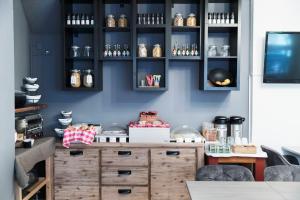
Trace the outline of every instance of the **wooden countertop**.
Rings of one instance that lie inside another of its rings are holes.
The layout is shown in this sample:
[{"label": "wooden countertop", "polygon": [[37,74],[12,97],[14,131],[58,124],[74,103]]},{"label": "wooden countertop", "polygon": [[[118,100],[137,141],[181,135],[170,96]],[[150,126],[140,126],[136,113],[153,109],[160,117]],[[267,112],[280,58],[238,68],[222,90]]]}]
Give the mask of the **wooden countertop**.
[{"label": "wooden countertop", "polygon": [[[202,143],[94,143],[90,145],[80,144],[72,144],[70,148],[72,149],[76,148],[80,149],[85,148],[103,148],[107,147],[124,148],[204,148],[204,144]],[[64,148],[61,141],[57,141],[56,144],[56,148]]]}]

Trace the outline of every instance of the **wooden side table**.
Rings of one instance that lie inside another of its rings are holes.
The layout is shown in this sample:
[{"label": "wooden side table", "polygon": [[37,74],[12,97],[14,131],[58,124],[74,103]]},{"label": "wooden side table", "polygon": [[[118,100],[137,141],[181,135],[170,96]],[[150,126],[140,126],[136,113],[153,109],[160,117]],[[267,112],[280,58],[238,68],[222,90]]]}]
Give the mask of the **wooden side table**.
[{"label": "wooden side table", "polygon": [[15,181],[15,200],[28,200],[32,198],[42,187],[46,186],[46,200],[52,200],[54,199],[53,192],[53,156],[51,156],[45,160],[45,177],[41,177],[37,182],[30,187],[26,189],[29,193],[25,196],[22,195],[22,189]]},{"label": "wooden side table", "polygon": [[206,164],[210,165],[225,164],[253,164],[254,166],[254,177],[256,181],[264,181],[264,175],[265,163],[267,156],[268,155],[264,152],[259,152],[255,154],[241,154],[229,153],[231,154],[212,153],[206,152]]}]

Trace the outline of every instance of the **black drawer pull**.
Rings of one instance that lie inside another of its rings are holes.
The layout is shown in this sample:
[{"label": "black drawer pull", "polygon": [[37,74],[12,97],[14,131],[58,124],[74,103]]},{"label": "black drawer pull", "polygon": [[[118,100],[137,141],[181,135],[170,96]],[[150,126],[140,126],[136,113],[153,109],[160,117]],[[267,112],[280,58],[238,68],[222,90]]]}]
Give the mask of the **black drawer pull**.
[{"label": "black drawer pull", "polygon": [[70,151],[70,156],[82,156],[83,155],[83,151]]},{"label": "black drawer pull", "polygon": [[118,193],[121,194],[131,194],[131,189],[118,189]]},{"label": "black drawer pull", "polygon": [[131,151],[118,151],[118,155],[121,156],[130,156],[132,154]]},{"label": "black drawer pull", "polygon": [[118,175],[131,175],[132,174],[131,170],[118,170]]},{"label": "black drawer pull", "polygon": [[180,155],[180,152],[178,151],[167,151],[166,154],[168,156],[176,156]]}]

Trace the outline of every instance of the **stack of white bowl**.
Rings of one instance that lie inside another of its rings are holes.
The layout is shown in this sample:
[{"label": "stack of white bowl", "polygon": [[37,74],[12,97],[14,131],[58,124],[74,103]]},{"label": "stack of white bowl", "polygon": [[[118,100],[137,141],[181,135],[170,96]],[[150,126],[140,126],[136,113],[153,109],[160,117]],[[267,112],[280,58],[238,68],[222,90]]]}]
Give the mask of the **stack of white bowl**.
[{"label": "stack of white bowl", "polygon": [[37,78],[25,77],[24,80],[24,84],[23,86],[26,91],[26,100],[27,104],[36,104],[40,101],[41,97],[41,95],[36,93],[39,88],[39,84],[35,83],[37,82]]},{"label": "stack of white bowl", "polygon": [[61,128],[55,128],[54,130],[59,138],[63,138],[65,128],[66,129],[70,124],[71,126],[72,120],[72,111],[61,111],[61,113],[60,113],[62,117],[58,119],[59,122],[61,126]]}]

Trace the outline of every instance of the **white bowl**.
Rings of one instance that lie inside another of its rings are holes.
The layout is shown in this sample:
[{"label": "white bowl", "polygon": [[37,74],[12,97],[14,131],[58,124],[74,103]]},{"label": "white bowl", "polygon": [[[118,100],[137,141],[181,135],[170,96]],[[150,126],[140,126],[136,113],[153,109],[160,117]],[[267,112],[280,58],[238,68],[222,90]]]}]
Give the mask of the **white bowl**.
[{"label": "white bowl", "polygon": [[33,84],[39,79],[37,78],[26,77],[23,79],[25,79],[27,83]]},{"label": "white bowl", "polygon": [[56,128],[54,130],[58,136],[59,137],[61,137],[62,138],[64,134],[64,129]]},{"label": "white bowl", "polygon": [[34,85],[29,84],[25,84],[24,87],[27,91],[33,92],[38,90],[39,89],[39,85],[37,84],[32,84]]},{"label": "white bowl", "polygon": [[37,95],[33,96],[29,95],[26,95],[26,99],[27,103],[34,104],[34,103],[38,103],[41,98],[41,95]]},{"label": "white bowl", "polygon": [[70,123],[71,125],[72,119],[73,118],[69,118],[65,119],[58,119],[58,121],[62,124],[60,125],[68,126]]},{"label": "white bowl", "polygon": [[62,116],[66,118],[71,118],[72,115],[72,111],[67,111],[69,112],[65,111],[61,111]]}]

